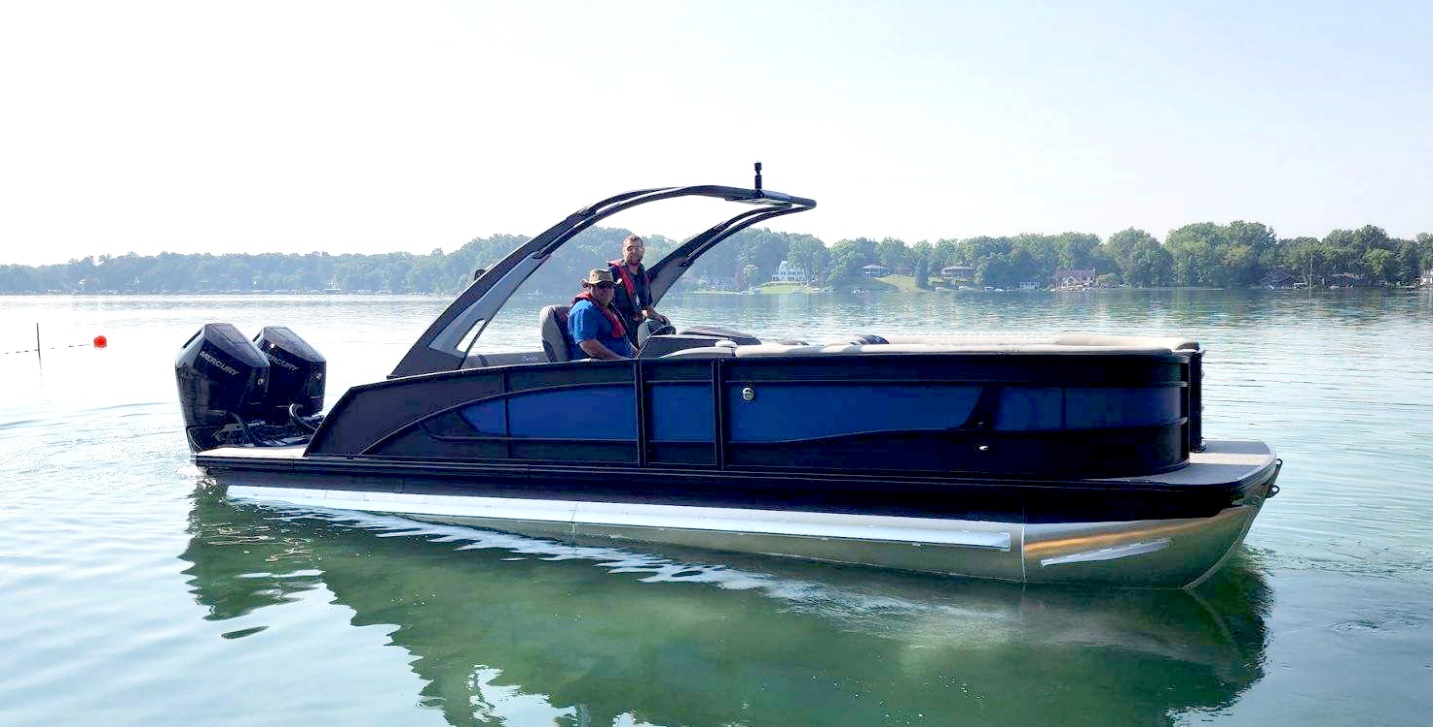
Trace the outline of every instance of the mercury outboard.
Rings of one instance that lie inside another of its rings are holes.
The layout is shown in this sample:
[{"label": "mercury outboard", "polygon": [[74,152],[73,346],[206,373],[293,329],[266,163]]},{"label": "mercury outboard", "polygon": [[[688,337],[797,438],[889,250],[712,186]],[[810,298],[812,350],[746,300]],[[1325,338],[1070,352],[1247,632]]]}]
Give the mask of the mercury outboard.
[{"label": "mercury outboard", "polygon": [[285,425],[296,417],[317,415],[322,411],[325,391],[326,359],[286,326],[264,327],[254,342],[269,361],[269,380],[261,408],[265,422],[275,425]]},{"label": "mercury outboard", "polygon": [[268,327],[252,342],[230,323],[207,324],[186,342],[176,360],[176,376],[188,441],[192,451],[199,452],[227,445],[275,446],[299,443],[315,430],[323,404],[326,361],[319,353],[286,327]]}]

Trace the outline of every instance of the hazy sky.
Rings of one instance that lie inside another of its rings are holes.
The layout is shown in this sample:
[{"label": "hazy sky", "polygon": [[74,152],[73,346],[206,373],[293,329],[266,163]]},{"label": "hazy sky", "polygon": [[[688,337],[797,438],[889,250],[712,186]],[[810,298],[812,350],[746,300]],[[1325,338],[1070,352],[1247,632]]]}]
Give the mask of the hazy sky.
[{"label": "hazy sky", "polygon": [[[816,211],[781,219],[774,227],[836,239],[861,236],[921,239],[1075,230],[1105,235],[1134,225],[1158,236],[1191,221],[1261,220],[1286,238],[1375,223],[1401,238],[1433,230],[1433,3],[1209,2],[609,2],[98,2],[16,1],[0,6],[0,263],[50,264],[88,255],[173,252],[366,252],[453,250],[471,238],[496,233],[534,234],[581,206],[629,188],[705,183],[749,185],[751,161],[764,161],[768,188],[818,199]],[[681,237],[711,221],[658,213],[639,219],[613,217],[611,224]]]}]

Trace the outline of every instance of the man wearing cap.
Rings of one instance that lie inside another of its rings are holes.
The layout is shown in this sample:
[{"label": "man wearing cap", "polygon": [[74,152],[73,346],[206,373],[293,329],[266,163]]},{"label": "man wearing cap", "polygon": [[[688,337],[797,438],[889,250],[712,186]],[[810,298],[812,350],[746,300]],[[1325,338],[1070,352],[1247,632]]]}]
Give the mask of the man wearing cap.
[{"label": "man wearing cap", "polygon": [[593,269],[581,283],[584,291],[575,297],[568,314],[568,333],[574,345],[570,353],[572,360],[591,358],[602,360],[620,360],[632,357],[632,346],[627,337],[626,328],[622,317],[612,306],[615,284],[611,271],[606,269]]},{"label": "man wearing cap", "polygon": [[642,322],[649,319],[664,324],[669,322],[667,318],[654,310],[650,294],[650,277],[642,262],[644,254],[644,242],[641,237],[634,234],[625,238],[622,245],[622,257],[609,262],[609,271],[617,284],[612,306],[622,315],[629,342],[637,343],[637,331]]}]

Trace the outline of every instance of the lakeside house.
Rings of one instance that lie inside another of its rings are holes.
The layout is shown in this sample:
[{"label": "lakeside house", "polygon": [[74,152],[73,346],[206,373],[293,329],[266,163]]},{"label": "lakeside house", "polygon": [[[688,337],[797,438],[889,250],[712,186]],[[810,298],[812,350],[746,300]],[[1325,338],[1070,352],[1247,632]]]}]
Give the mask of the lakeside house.
[{"label": "lakeside house", "polygon": [[708,276],[704,275],[696,281],[697,289],[702,290],[725,291],[729,292],[736,290],[736,277],[730,277]]},{"label": "lakeside house", "polygon": [[1272,288],[1290,288],[1297,282],[1299,282],[1299,278],[1286,270],[1280,269],[1275,269],[1264,275],[1259,284],[1261,287]]},{"label": "lakeside house", "polygon": [[876,278],[885,277],[891,274],[890,268],[877,264],[871,264],[862,267],[861,272],[862,276],[870,278]]},{"label": "lakeside house", "polygon": [[974,276],[975,270],[974,266],[962,265],[950,265],[941,268],[940,275],[945,278],[951,280],[969,280]]},{"label": "lakeside house", "polygon": [[1095,269],[1062,269],[1055,272],[1050,278],[1055,287],[1071,288],[1080,287],[1092,287],[1095,283]]},{"label": "lakeside house", "polygon": [[804,283],[808,281],[809,277],[807,270],[801,265],[784,259],[779,265],[777,272],[772,277],[772,282],[781,283]]},{"label": "lakeside house", "polygon": [[1430,268],[1421,275],[1419,282],[1420,286],[1433,286],[1433,268]]}]

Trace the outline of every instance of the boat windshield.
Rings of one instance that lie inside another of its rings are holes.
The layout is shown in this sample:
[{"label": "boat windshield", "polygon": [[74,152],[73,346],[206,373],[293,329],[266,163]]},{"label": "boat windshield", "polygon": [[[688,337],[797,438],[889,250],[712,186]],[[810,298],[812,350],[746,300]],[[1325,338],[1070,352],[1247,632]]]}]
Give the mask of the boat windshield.
[{"label": "boat windshield", "polygon": [[[496,314],[512,300],[519,316],[525,311],[533,321],[543,305],[570,302],[586,272],[618,257],[628,229],[596,226],[611,216],[651,202],[695,198],[706,203],[725,202],[746,203],[735,209],[727,204],[718,222],[677,244],[655,235],[650,238],[659,244],[646,252],[649,260],[670,249],[657,263],[648,264],[653,301],[658,301],[700,258],[729,236],[772,218],[813,208],[815,201],[762,190],[759,183],[752,189],[712,185],[638,190],[611,197],[578,211],[511,252],[483,272],[424,333],[390,376],[397,377],[503,363],[536,362],[541,358],[489,358],[474,346]],[[510,341],[492,341],[505,349]]]},{"label": "boat windshield", "polygon": [[[582,289],[580,283],[592,269],[605,267],[620,255],[624,240],[632,233],[629,227],[602,227],[586,229],[556,251],[515,290],[502,308],[472,330],[461,346],[468,355],[533,351],[536,341],[533,330],[541,310],[548,305],[568,305]],[[679,240],[658,234],[643,235],[645,251],[644,265],[650,266],[677,247]],[[510,249],[483,251],[489,256],[483,259],[482,267],[487,268],[497,264]]]}]

